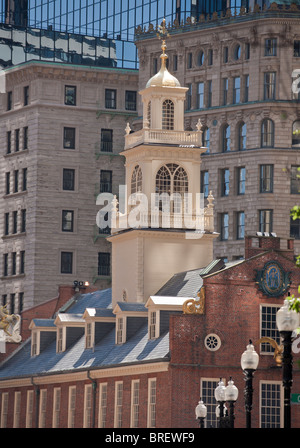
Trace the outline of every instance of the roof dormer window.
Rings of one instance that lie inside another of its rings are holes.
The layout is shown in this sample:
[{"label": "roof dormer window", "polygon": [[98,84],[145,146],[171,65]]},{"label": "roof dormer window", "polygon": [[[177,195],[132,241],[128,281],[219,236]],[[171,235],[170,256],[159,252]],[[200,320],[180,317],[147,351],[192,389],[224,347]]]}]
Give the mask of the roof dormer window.
[{"label": "roof dormer window", "polygon": [[86,348],[92,348],[94,345],[94,323],[92,322],[88,322],[87,324],[86,322],[85,335],[85,344]]},{"label": "roof dormer window", "polygon": [[124,317],[118,317],[116,323],[116,344],[123,344],[125,341],[125,332],[126,318]]},{"label": "roof dormer window", "polygon": [[33,319],[30,324],[28,328],[32,331],[31,338],[31,356],[38,356],[51,342],[55,341],[56,333],[56,328],[54,324],[54,319]]},{"label": "roof dormer window", "polygon": [[152,311],[151,313],[150,311],[149,322],[148,320],[149,326],[148,332],[149,334],[149,339],[154,339],[158,337],[159,335],[159,326],[158,322],[159,318],[159,312],[157,311]]},{"label": "roof dormer window", "polygon": [[37,331],[33,331],[32,333],[31,350],[31,356],[35,356],[39,354],[39,332]]},{"label": "roof dormer window", "polygon": [[60,353],[64,351],[65,349],[65,341],[63,327],[58,327],[57,332],[57,353]]}]

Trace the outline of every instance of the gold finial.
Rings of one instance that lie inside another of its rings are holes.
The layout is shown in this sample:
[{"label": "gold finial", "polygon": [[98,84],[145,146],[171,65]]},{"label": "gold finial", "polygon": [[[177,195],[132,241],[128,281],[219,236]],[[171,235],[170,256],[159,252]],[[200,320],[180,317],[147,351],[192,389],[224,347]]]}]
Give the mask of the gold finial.
[{"label": "gold finial", "polygon": [[164,18],[161,25],[158,26],[158,29],[157,36],[162,42],[161,48],[163,52],[161,56],[162,60],[164,61],[167,57],[167,55],[165,53],[166,47],[167,49],[166,42],[166,38],[169,37],[169,34],[166,27],[166,22],[165,18]]}]

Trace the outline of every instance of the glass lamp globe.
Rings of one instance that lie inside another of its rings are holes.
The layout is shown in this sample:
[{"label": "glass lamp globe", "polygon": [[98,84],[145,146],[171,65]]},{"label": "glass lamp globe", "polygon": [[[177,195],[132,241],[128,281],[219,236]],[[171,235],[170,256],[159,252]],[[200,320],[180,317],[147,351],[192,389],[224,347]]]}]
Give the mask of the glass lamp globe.
[{"label": "glass lamp globe", "polygon": [[207,415],[207,408],[204,404],[202,400],[201,399],[195,409],[196,417],[197,419],[201,418],[205,418]]},{"label": "glass lamp globe", "polygon": [[226,388],[225,389],[225,400],[228,401],[236,401],[238,397],[238,390],[236,386],[234,384],[231,377]]},{"label": "glass lamp globe", "polygon": [[284,300],[284,304],[278,311],[276,317],[276,322],[279,332],[284,331],[293,331],[298,327],[299,323],[299,316],[297,312],[289,309],[289,302],[286,298],[286,300]]},{"label": "glass lamp globe", "polygon": [[244,352],[241,357],[241,366],[243,370],[256,370],[259,362],[259,356],[255,350],[251,340],[250,340],[246,350]]},{"label": "glass lamp globe", "polygon": [[226,388],[221,378],[220,381],[214,392],[215,398],[217,402],[225,402],[225,390]]}]

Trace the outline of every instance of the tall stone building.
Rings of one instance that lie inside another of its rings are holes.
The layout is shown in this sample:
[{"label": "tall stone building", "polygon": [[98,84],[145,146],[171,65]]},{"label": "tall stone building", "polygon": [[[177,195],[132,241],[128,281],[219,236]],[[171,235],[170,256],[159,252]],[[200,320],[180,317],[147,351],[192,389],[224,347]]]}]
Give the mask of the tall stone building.
[{"label": "tall stone building", "polygon": [[[201,188],[206,197],[211,189],[216,200],[215,228],[221,235],[215,243],[215,256],[230,260],[244,257],[244,235],[258,232],[274,233],[284,238],[295,237],[295,252],[299,254],[300,221],[290,221],[290,209],[298,202],[300,187],[297,172],[300,162],[299,146],[300,142],[299,97],[297,91],[297,71],[300,60],[299,7],[297,3],[282,5],[283,1],[265,5],[261,8],[253,4],[248,8],[238,8],[233,15],[232,10],[200,16],[199,20],[191,19],[180,25],[176,21],[168,26],[171,38],[167,41],[170,71],[175,74],[182,84],[190,88],[186,102],[186,129],[193,128],[200,117],[204,128],[203,145],[210,148],[204,156],[201,168]],[[140,62],[139,78],[140,86],[144,85],[149,76],[156,72],[159,56],[155,39],[156,35],[150,28],[145,33],[138,29],[137,40]]]},{"label": "tall stone building", "polygon": [[110,248],[106,238],[108,228],[100,231],[96,224],[96,216],[100,206],[95,204],[99,192],[111,192],[118,195],[119,184],[124,182],[124,158],[118,154],[123,147],[126,124],[136,116],[137,71],[132,70],[82,66],[32,61],[5,70],[6,92],[0,95],[1,174],[0,224],[1,228],[0,257],[1,292],[2,304],[7,303],[10,312],[16,312],[57,296],[58,284],[71,284],[75,281],[86,281],[102,288],[110,285]]}]

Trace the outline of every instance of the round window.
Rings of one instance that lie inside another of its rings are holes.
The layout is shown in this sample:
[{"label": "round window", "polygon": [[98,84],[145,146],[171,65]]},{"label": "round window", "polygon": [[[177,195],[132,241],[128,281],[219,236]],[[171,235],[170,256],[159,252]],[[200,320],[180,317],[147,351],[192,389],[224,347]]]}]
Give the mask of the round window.
[{"label": "round window", "polygon": [[212,351],[216,351],[220,348],[221,344],[221,341],[219,337],[215,334],[210,334],[206,336],[205,341],[205,346],[208,350]]}]

